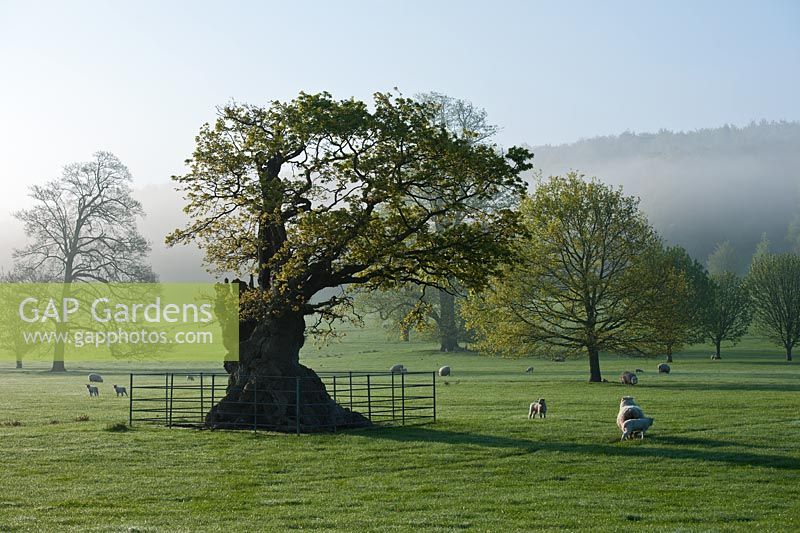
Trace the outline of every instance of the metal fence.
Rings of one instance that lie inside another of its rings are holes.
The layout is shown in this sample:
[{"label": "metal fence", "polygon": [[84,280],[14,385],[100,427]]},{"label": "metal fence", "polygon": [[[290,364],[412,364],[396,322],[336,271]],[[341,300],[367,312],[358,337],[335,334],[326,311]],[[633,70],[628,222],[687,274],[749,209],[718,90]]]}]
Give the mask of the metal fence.
[{"label": "metal fence", "polygon": [[[319,372],[318,376],[323,382],[331,398],[342,407],[361,414],[377,426],[422,424],[436,421],[436,372]],[[160,373],[131,373],[129,385],[129,424],[142,423],[186,427],[203,427],[208,410],[226,395],[229,375],[225,373],[181,372]],[[287,400],[273,404],[263,399],[265,395],[253,394],[254,400],[247,403],[253,410],[253,417],[240,427],[251,426],[254,431],[262,430],[302,433],[310,427],[302,419],[303,408],[316,405],[320,402],[319,391],[312,387],[303,387],[304,383],[313,378],[299,377],[271,378],[273,398],[276,393]],[[277,425],[259,416],[263,408],[268,411],[272,407],[290,411],[288,422]],[[337,431],[336,421],[324,426],[314,423],[314,429]]]}]

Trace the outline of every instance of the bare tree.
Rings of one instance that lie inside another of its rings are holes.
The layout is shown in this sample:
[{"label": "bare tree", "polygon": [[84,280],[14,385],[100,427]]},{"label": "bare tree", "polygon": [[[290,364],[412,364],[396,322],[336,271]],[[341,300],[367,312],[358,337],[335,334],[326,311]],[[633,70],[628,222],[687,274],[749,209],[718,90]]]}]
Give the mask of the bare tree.
[{"label": "bare tree", "polygon": [[[42,186],[31,186],[30,196],[36,202],[33,207],[13,213],[23,224],[29,243],[25,248],[15,250],[14,255],[18,268],[33,272],[47,271],[52,280],[64,283],[64,295],[68,294],[70,284],[76,282],[122,282],[155,281],[155,275],[145,261],[150,249],[149,243],[138,232],[135,221],[144,214],[141,204],[132,197],[130,185],[132,178],[127,168],[110,152],[96,152],[92,161],[66,165],[61,177]],[[56,343],[52,371],[64,371],[64,343]]]}]

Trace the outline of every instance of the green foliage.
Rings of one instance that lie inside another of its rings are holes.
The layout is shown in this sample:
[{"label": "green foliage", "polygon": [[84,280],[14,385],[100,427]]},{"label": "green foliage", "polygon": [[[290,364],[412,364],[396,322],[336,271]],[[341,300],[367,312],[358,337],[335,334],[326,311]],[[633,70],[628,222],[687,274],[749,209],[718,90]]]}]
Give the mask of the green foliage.
[{"label": "green foliage", "polygon": [[515,356],[589,353],[590,358],[591,380],[600,381],[598,351],[640,352],[649,350],[652,336],[644,321],[662,282],[658,274],[649,269],[644,259],[660,249],[660,242],[638,207],[638,200],[595,180],[585,181],[578,174],[572,173],[564,178],[555,177],[539,185],[532,197],[523,202],[521,210],[526,232],[517,244],[518,261],[504,269],[503,275],[495,280],[490,290],[473,296],[465,311],[468,325],[476,329],[482,340],[478,345],[487,352]]},{"label": "green foliage", "polygon": [[645,258],[648,262],[645,267],[650,276],[655,276],[662,281],[657,285],[655,297],[645,311],[643,319],[646,328],[650,330],[654,351],[665,353],[670,361],[674,351],[680,350],[684,345],[702,340],[702,332],[699,326],[703,318],[704,309],[710,289],[710,283],[705,269],[682,248],[677,246],[656,251]]},{"label": "green foliage", "polygon": [[[341,317],[342,297],[333,297],[310,303],[313,296],[325,288],[357,283],[372,289],[412,282],[445,287],[450,279],[458,279],[466,286],[480,287],[509,255],[509,244],[519,230],[515,213],[508,209],[489,211],[476,206],[483,200],[495,197],[500,190],[522,190],[519,173],[529,168],[530,152],[514,147],[503,156],[492,146],[470,143],[433,124],[434,106],[377,92],[372,111],[362,102],[351,99],[336,101],[328,94],[302,94],[290,102],[274,102],[266,107],[233,104],[222,109],[216,124],[202,126],[188,174],[174,177],[188,200],[186,210],[193,222],[167,237],[168,244],[196,242],[205,250],[208,266],[215,271],[250,271],[257,276],[257,289],[265,293],[264,317],[296,313]],[[455,212],[467,214],[438,230],[434,226],[436,220]]]},{"label": "green foliage", "polygon": [[719,274],[711,274],[711,288],[705,308],[703,324],[704,337],[716,346],[716,355],[720,356],[720,346],[723,341],[728,341],[734,344],[746,334],[752,318],[752,308],[749,293],[745,284],[742,279],[732,272],[726,272]]},{"label": "green foliage", "polygon": [[726,273],[735,273],[737,270],[736,252],[728,240],[717,244],[713,252],[708,256],[707,265],[709,274],[716,275]]},{"label": "green foliage", "polygon": [[786,350],[787,359],[791,360],[792,350],[800,340],[800,257],[796,254],[764,254],[755,258],[747,279],[747,284],[753,305],[754,322],[759,332]]}]

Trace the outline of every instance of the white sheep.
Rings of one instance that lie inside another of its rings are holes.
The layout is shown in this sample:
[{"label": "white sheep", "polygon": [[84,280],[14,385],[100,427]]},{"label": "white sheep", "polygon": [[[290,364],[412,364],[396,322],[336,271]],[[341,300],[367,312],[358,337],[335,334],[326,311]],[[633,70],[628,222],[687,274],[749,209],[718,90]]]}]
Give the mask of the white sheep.
[{"label": "white sheep", "polygon": [[638,379],[637,375],[628,371],[626,371],[621,374],[620,378],[620,382],[624,384],[635,385],[638,383]]},{"label": "white sheep", "polygon": [[93,373],[88,376],[88,380],[93,383],[102,383],[103,379],[101,375],[94,373]]},{"label": "white sheep", "polygon": [[122,386],[113,385],[113,388],[116,393],[117,397],[122,396],[128,396],[126,389],[126,387]]},{"label": "white sheep", "polygon": [[644,414],[641,408],[636,403],[633,397],[625,396],[620,400],[620,409],[617,418],[617,424],[621,431],[623,428],[624,421],[631,419],[643,418]]},{"label": "white sheep", "polygon": [[451,370],[449,366],[443,366],[439,369],[438,373],[441,377],[448,376],[451,374]]},{"label": "white sheep", "polygon": [[402,364],[395,364],[390,368],[390,372],[394,374],[395,373],[402,373],[406,370]]},{"label": "white sheep", "polygon": [[98,387],[87,384],[86,386],[90,396],[91,397],[99,396],[99,391]]},{"label": "white sheep", "polygon": [[547,408],[546,403],[544,398],[540,398],[538,401],[530,404],[528,416],[528,419],[535,418],[538,413],[540,418],[546,418],[546,414]]},{"label": "white sheep", "polygon": [[654,419],[649,417],[643,417],[641,418],[637,418],[626,420],[622,427],[623,435],[622,433],[621,442],[639,433],[641,439],[643,439],[646,431],[650,428],[653,423]]},{"label": "white sheep", "polygon": [[525,371],[525,373],[533,373],[534,369],[531,365],[530,367],[529,366]]}]

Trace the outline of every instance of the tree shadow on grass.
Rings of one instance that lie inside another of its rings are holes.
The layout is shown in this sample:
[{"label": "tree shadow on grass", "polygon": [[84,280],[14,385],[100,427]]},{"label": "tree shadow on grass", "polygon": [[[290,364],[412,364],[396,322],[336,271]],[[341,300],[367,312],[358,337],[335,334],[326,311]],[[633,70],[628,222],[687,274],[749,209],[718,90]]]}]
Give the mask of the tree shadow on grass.
[{"label": "tree shadow on grass", "polygon": [[725,463],[736,466],[744,465],[791,470],[800,470],[800,459],[777,455],[770,455],[736,451],[729,452],[691,449],[692,446],[702,446],[708,448],[718,448],[724,446],[736,446],[735,443],[700,438],[678,437],[647,438],[644,446],[634,443],[601,443],[586,444],[582,443],[537,441],[484,434],[455,432],[424,427],[407,427],[371,430],[359,433],[366,438],[389,440],[399,442],[419,442],[458,445],[468,445],[492,448],[513,449],[530,452],[545,451],[552,451],[600,456],[616,456],[649,458],[661,460],[666,459],[685,459]]}]

